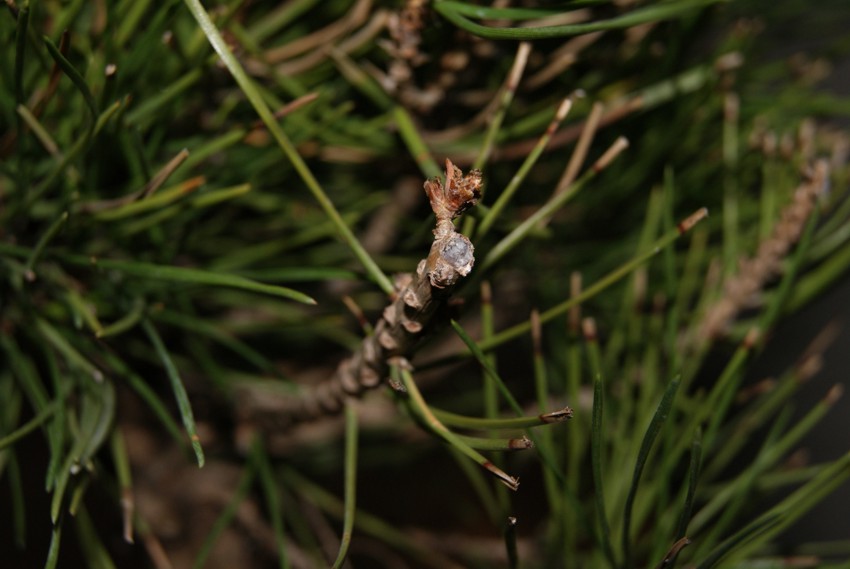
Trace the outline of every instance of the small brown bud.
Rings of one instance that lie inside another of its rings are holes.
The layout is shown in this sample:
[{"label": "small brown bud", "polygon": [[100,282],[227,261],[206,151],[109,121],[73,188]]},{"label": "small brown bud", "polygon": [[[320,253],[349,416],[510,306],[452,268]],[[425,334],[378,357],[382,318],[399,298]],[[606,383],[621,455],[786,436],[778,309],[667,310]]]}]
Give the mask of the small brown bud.
[{"label": "small brown bud", "polygon": [[438,221],[450,220],[459,216],[465,211],[476,204],[480,194],[480,189],[482,182],[482,176],[480,170],[472,170],[465,177],[459,168],[455,167],[450,160],[446,158],[446,181],[444,186],[440,179],[435,177],[425,182],[424,187]]}]

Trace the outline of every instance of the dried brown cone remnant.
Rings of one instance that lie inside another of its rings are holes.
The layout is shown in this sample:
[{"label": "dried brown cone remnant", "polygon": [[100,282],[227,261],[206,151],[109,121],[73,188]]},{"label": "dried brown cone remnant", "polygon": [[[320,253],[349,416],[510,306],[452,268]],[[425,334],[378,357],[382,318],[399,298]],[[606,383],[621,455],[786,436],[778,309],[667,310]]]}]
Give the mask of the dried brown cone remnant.
[{"label": "dried brown cone remnant", "polygon": [[466,175],[446,159],[446,181],[444,185],[438,177],[428,180],[424,186],[437,219],[435,238],[428,257],[420,261],[414,275],[407,274],[396,277],[396,297],[385,309],[372,334],[364,339],[359,349],[340,364],[332,376],[304,393],[276,402],[267,402],[269,411],[274,409],[276,425],[282,427],[340,411],[347,398],[358,396],[366,390],[378,386],[387,378],[390,362],[405,362],[420,339],[429,327],[439,308],[445,303],[458,280],[469,273],[474,263],[472,242],[455,230],[452,220],[474,205],[480,195],[481,173],[475,169]]},{"label": "dried brown cone remnant", "polygon": [[820,160],[804,174],[805,178],[795,191],[791,203],[783,210],[781,217],[769,238],[761,243],[755,256],[741,261],[738,273],[725,282],[723,296],[707,312],[700,330],[700,337],[706,340],[712,340],[723,336],[727,331],[728,326],[740,311],[751,304],[768,281],[781,273],[783,260],[799,238],[807,221],[815,206],[817,199],[828,187],[829,169],[827,161]]}]

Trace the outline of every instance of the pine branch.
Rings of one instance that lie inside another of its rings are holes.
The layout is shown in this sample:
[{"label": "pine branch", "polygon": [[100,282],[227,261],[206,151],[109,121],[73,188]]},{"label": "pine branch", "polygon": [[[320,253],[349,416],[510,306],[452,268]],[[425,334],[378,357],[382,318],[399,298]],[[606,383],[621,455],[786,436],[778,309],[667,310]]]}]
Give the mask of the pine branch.
[{"label": "pine branch", "polygon": [[251,401],[249,415],[263,423],[267,417],[277,428],[285,428],[299,422],[312,420],[341,411],[347,398],[360,396],[364,391],[380,386],[388,376],[390,364],[403,362],[412,355],[416,346],[435,320],[435,316],[445,304],[457,282],[471,271],[474,261],[474,247],[467,237],[456,231],[452,220],[474,205],[480,195],[481,173],[476,169],[465,175],[447,159],[445,186],[438,177],[426,181],[424,186],[437,220],[429,256],[420,261],[414,274],[404,274],[396,278],[394,299],[384,310],[372,334],[365,338],[357,351],[341,362],[331,377],[299,394],[276,401]]}]

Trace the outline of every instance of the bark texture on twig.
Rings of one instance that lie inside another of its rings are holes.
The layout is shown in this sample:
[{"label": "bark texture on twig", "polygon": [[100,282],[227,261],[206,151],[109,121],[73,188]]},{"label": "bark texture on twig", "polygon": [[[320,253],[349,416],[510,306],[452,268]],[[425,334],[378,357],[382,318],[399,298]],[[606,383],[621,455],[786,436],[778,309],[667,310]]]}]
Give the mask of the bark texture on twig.
[{"label": "bark texture on twig", "polygon": [[[405,274],[396,278],[396,296],[384,310],[372,334],[364,339],[359,349],[348,358],[341,362],[332,376],[301,394],[270,403],[267,410],[275,413],[275,422],[280,428],[341,411],[347,398],[358,396],[367,390],[378,386],[387,378],[391,362],[405,362],[434,320],[434,316],[445,303],[458,280],[470,272],[474,262],[474,248],[469,239],[455,230],[452,220],[474,205],[480,195],[481,175],[476,169],[465,175],[447,159],[445,184],[438,178],[427,180],[424,186],[437,220],[433,242],[428,257],[419,261],[415,274]],[[254,411],[263,413],[262,402],[256,402]]]}]

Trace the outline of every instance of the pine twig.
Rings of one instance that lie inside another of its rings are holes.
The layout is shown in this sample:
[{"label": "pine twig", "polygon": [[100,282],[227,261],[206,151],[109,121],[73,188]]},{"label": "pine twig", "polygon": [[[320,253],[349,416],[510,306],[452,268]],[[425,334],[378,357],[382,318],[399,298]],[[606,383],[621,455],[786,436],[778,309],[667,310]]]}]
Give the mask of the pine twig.
[{"label": "pine twig", "polygon": [[400,275],[396,280],[394,299],[385,309],[372,334],[365,338],[357,351],[341,362],[331,377],[299,394],[273,403],[274,422],[281,427],[339,412],[349,397],[357,397],[367,390],[377,387],[389,376],[389,361],[400,361],[412,356],[415,346],[429,328],[440,308],[444,306],[456,283],[470,272],[474,262],[474,247],[467,237],[456,231],[452,220],[474,205],[480,196],[481,172],[475,169],[465,175],[447,159],[445,184],[436,176],[423,184],[437,219],[433,242],[428,257],[419,261],[415,274]]}]

